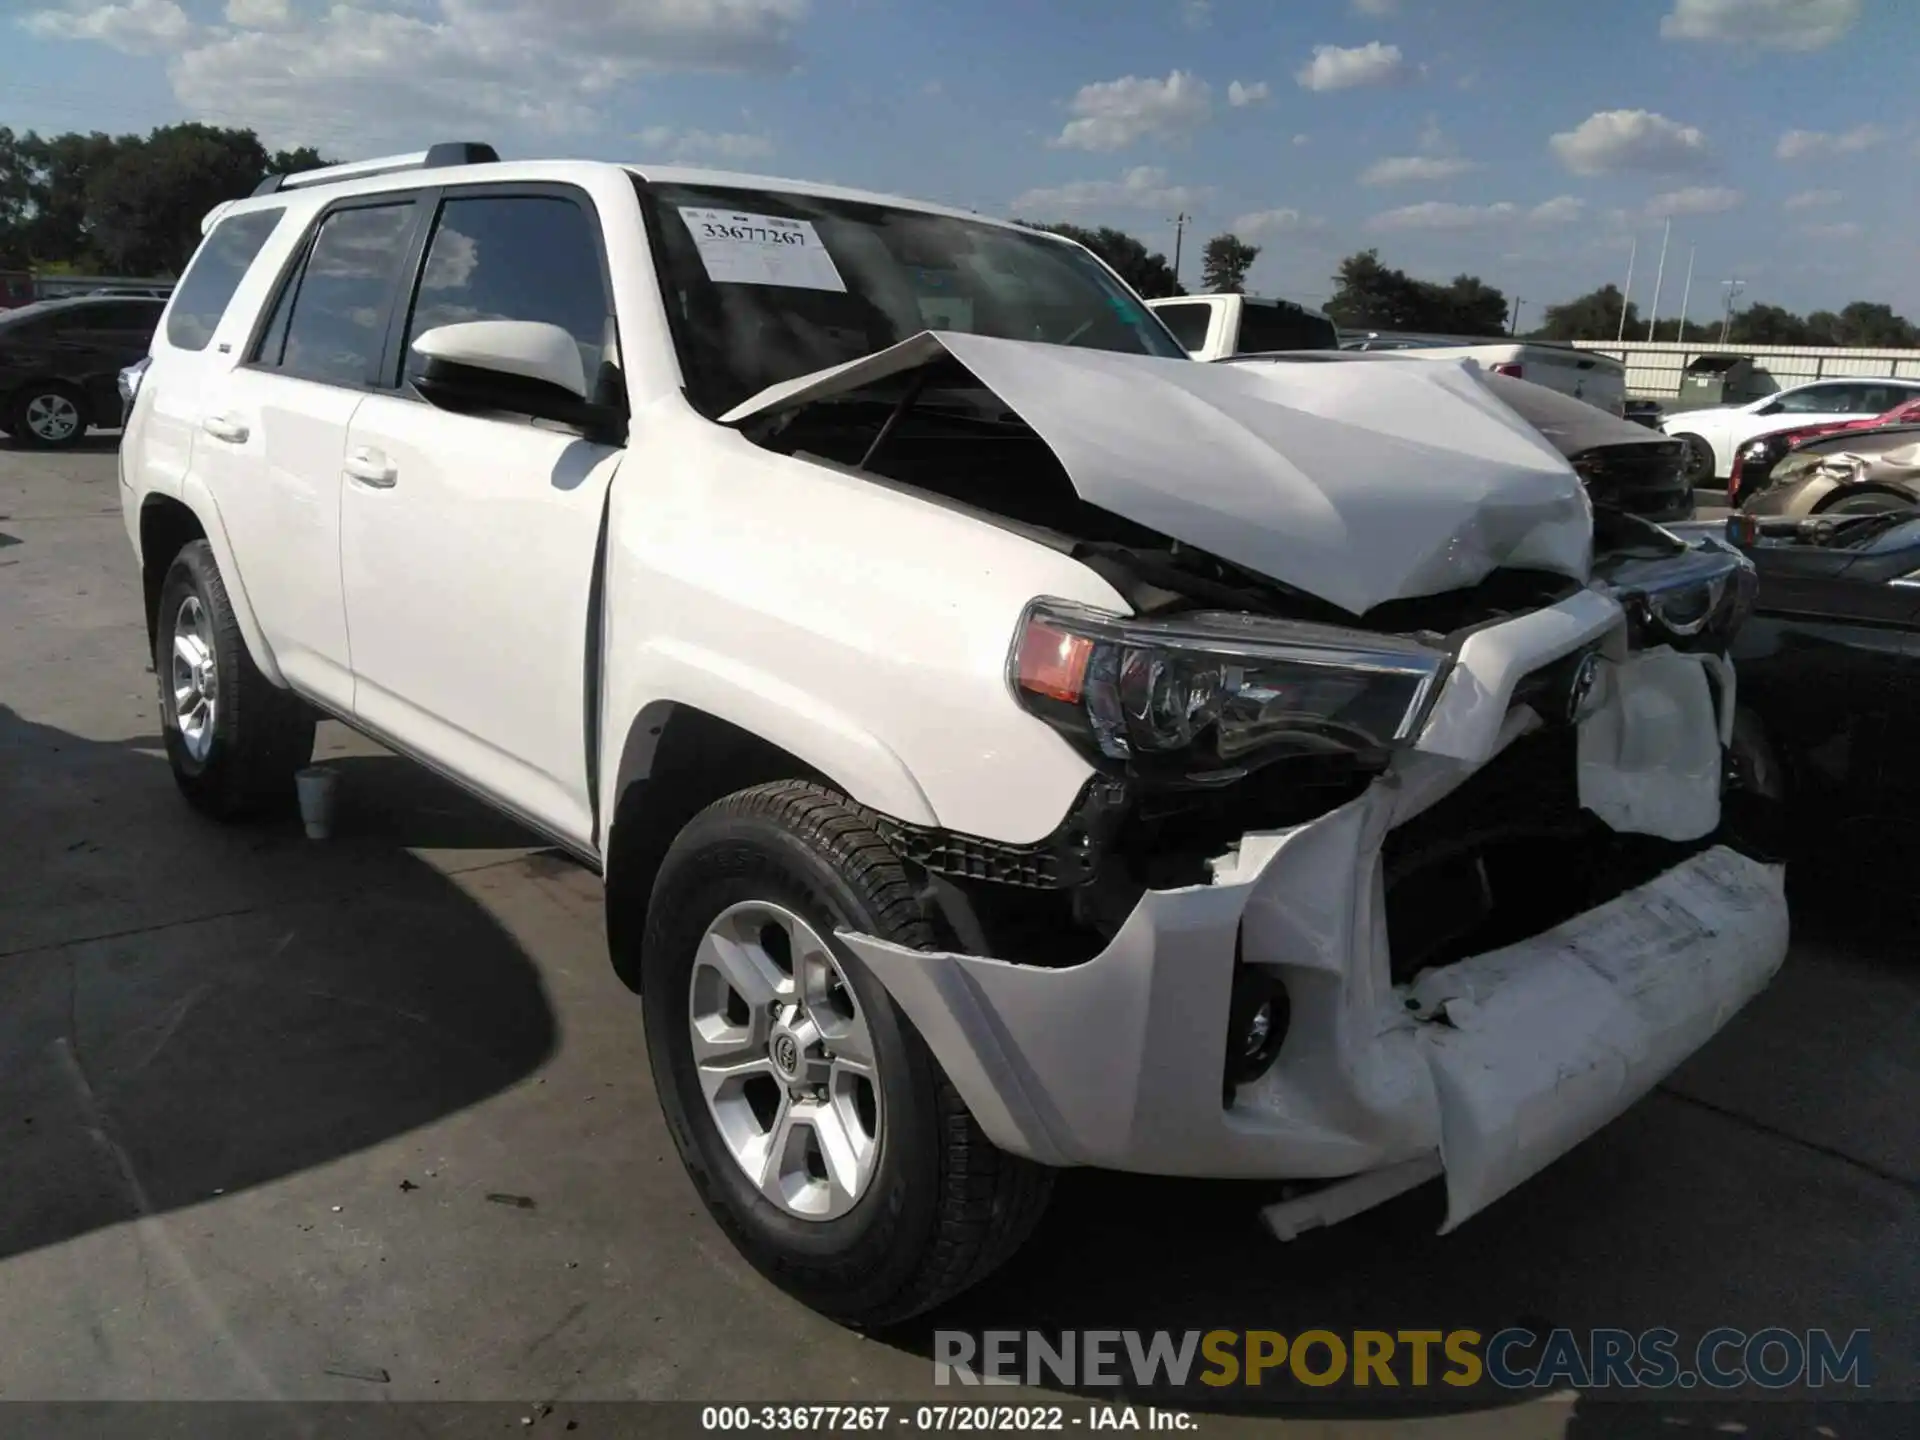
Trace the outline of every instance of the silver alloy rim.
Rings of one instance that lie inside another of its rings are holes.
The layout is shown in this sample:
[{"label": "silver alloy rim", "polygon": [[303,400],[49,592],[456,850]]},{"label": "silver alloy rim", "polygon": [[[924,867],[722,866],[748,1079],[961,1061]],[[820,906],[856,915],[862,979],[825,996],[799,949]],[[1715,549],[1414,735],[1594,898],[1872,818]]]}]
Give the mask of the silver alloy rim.
[{"label": "silver alloy rim", "polygon": [[37,395],[29,401],[26,408],[26,421],[29,428],[37,437],[50,442],[58,442],[70,438],[78,428],[80,418],[78,408],[71,399],[59,392]]},{"label": "silver alloy rim", "polygon": [[204,762],[212,744],[218,697],[216,657],[208,614],[199,597],[190,595],[180,605],[173,629],[171,676],[174,705],[182,740],[191,758]]},{"label": "silver alloy rim", "polygon": [[830,948],[805,920],[776,904],[748,902],[731,906],[710,924],[696,952],[690,983],[689,1012],[694,1062],[710,1114],[732,1158],[764,1198],[795,1218],[823,1221],[843,1216],[859,1202],[871,1182],[880,1150],[883,1115],[876,1056],[867,1022]]}]

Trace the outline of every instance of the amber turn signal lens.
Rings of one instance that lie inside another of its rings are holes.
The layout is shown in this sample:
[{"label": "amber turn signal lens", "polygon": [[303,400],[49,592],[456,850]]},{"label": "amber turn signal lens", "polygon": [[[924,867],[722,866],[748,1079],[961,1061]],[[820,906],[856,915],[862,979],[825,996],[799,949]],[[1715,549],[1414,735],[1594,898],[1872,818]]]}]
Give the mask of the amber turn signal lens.
[{"label": "amber turn signal lens", "polygon": [[1067,703],[1078,703],[1083,695],[1085,678],[1094,647],[1093,639],[1068,633],[1031,620],[1023,633],[1017,658],[1016,675],[1020,688],[1043,697]]}]

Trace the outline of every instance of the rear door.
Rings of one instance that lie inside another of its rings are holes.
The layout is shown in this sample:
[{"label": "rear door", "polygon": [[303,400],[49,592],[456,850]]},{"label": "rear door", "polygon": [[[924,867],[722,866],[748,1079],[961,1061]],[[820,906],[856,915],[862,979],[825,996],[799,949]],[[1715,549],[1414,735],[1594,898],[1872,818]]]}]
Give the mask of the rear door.
[{"label": "rear door", "polygon": [[476,320],[523,320],[558,324],[580,345],[585,374],[618,384],[613,302],[597,213],[586,193],[561,184],[449,188],[439,203],[408,305],[397,314],[382,381],[356,410],[346,448],[347,483],[341,502],[345,594],[355,676],[354,715],[367,729],[436,762],[550,834],[586,849],[594,842],[586,713],[589,628],[599,532],[606,492],[622,451],[549,425],[508,415],[456,414],[430,406],[411,389],[413,339],[438,326]]},{"label": "rear door", "polygon": [[341,474],[349,423],[379,375],[388,324],[422,208],[418,191],[343,200],[323,211],[280,276],[277,290],[235,367],[208,378],[195,442],[194,468],[212,489],[263,634],[288,682],[308,697],[344,714],[352,707],[352,683],[340,565]]},{"label": "rear door", "polygon": [[118,420],[117,376],[120,370],[147,354],[163,305],[158,300],[101,300],[74,309],[65,338],[71,373],[63,376],[84,389],[94,423],[110,427]]}]

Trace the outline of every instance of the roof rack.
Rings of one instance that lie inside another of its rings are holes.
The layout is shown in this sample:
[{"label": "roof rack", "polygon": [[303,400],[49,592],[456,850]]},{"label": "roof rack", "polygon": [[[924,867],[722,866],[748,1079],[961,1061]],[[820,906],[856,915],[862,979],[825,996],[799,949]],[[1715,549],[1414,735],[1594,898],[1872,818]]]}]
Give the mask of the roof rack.
[{"label": "roof rack", "polygon": [[258,196],[276,193],[282,190],[417,169],[429,169],[498,162],[500,157],[492,145],[476,142],[443,142],[418,152],[333,165],[291,174],[272,174],[265,177],[251,194]]}]

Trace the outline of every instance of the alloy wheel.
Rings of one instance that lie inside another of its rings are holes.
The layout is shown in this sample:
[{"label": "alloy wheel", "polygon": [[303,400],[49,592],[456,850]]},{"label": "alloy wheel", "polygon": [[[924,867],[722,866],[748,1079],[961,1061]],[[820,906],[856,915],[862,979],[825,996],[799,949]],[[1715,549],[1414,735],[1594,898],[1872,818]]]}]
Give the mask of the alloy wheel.
[{"label": "alloy wheel", "polygon": [[836,1219],[850,1211],[868,1190],[880,1153],[883,1118],[877,1058],[869,1027],[833,953],[809,923],[784,907],[758,901],[732,905],[709,925],[696,952],[690,983],[689,1012],[694,1063],[710,1114],[731,1157],[760,1194],[787,1215],[816,1222]]},{"label": "alloy wheel", "polygon": [[59,392],[49,392],[32,397],[26,404],[24,416],[27,427],[36,438],[48,443],[57,444],[72,438],[80,426],[80,411],[71,398]]},{"label": "alloy wheel", "polygon": [[182,740],[189,755],[197,762],[204,762],[212,746],[218,701],[218,681],[216,657],[209,614],[198,596],[188,595],[179,608],[173,627],[171,678],[174,706]]}]

